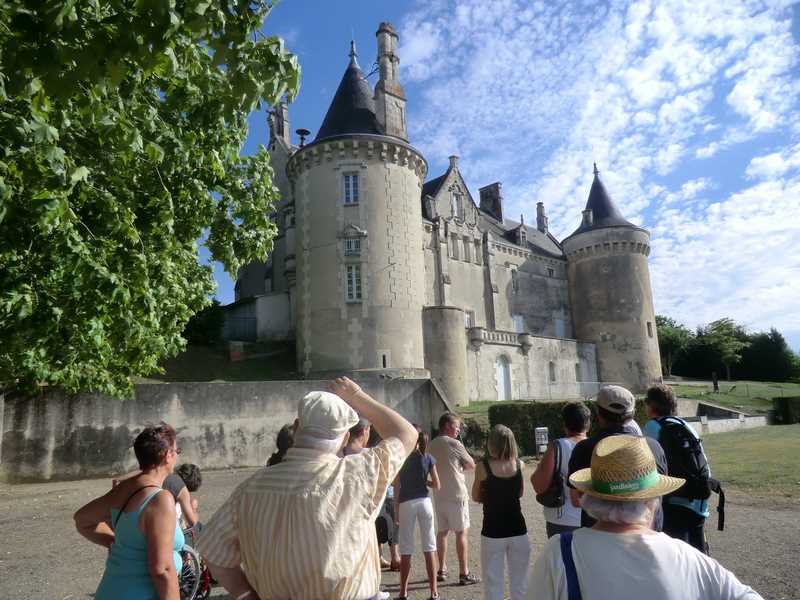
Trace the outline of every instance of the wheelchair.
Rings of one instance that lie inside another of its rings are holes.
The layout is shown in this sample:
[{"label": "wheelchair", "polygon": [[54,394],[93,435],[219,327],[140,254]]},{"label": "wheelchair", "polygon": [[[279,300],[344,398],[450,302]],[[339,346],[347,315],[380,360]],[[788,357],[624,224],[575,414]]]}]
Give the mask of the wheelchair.
[{"label": "wheelchair", "polygon": [[180,600],[205,600],[210,597],[211,587],[211,576],[206,564],[190,543],[194,543],[199,527],[196,525],[183,530],[185,537],[189,543],[184,544],[180,552],[183,563],[179,579]]}]

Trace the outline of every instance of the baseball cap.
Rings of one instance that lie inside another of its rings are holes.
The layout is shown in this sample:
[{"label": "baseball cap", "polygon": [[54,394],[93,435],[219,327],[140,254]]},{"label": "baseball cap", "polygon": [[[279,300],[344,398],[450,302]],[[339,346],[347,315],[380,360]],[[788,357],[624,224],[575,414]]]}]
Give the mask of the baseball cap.
[{"label": "baseball cap", "polygon": [[317,438],[332,440],[339,438],[358,422],[359,418],[356,412],[338,396],[332,393],[323,391],[314,391],[307,394],[300,402],[298,410],[299,431]]},{"label": "baseball cap", "polygon": [[597,406],[605,409],[613,413],[621,415],[633,414],[635,406],[635,399],[632,393],[624,387],[613,385],[604,386],[600,389],[596,398]]}]

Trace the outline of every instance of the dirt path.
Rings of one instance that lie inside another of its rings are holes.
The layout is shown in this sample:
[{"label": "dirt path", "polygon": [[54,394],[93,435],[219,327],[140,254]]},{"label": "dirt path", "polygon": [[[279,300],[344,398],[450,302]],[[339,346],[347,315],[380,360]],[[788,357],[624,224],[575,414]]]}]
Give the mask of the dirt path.
[{"label": "dirt path", "polygon": [[[110,483],[106,480],[81,481],[8,486],[0,483],[0,597],[4,600],[81,600],[92,597],[103,568],[105,551],[81,538],[72,527],[72,513],[84,503],[105,491]],[[725,532],[716,532],[716,516],[712,517],[709,529],[713,555],[743,581],[770,600],[797,600],[800,596],[800,578],[796,566],[799,525],[798,503],[771,501],[755,502],[742,495],[729,492]],[[246,478],[253,470],[205,472],[203,487],[197,495],[203,515],[208,518],[238,483]],[[535,558],[544,543],[544,524],[529,487],[523,501]],[[480,574],[479,555],[480,506],[472,504],[470,562],[474,571]],[[449,599],[482,599],[482,586],[461,588],[451,583],[441,587],[442,595]],[[412,597],[427,598],[427,591],[424,582],[424,563],[416,556],[412,568]],[[384,573],[385,588],[394,595],[397,591],[397,573]],[[457,565],[451,540],[451,571]],[[215,590],[214,598],[228,598],[219,590]]]}]

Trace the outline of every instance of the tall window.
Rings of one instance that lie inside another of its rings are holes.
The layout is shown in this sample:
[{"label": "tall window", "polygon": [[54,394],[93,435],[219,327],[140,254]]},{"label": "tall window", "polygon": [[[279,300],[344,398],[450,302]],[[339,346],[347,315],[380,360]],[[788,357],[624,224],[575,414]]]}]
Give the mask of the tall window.
[{"label": "tall window", "polygon": [[356,256],[361,254],[361,238],[345,238],[344,243],[344,252],[345,256]]},{"label": "tall window", "polygon": [[474,240],[474,255],[475,263],[479,265],[482,263],[481,243],[480,240]]},{"label": "tall window", "polygon": [[652,322],[647,322],[646,324],[648,337],[652,338],[653,337],[653,333]]},{"label": "tall window", "polygon": [[470,255],[471,245],[471,239],[465,236],[463,239],[464,253],[463,260],[467,262],[471,261]]},{"label": "tall window", "polygon": [[458,218],[463,218],[462,212],[462,208],[461,195],[457,193],[453,193],[451,199],[451,208],[452,216]]},{"label": "tall window", "polygon": [[549,382],[551,383],[555,383],[556,381],[556,374],[555,363],[551,361],[550,361],[548,365],[549,377]]},{"label": "tall window", "polygon": [[523,315],[517,315],[512,315],[514,325],[515,333],[525,333],[525,324]]},{"label": "tall window", "polygon": [[516,269],[512,269],[511,272],[511,277],[512,291],[515,293],[519,291],[519,287],[518,274]]},{"label": "tall window", "polygon": [[360,302],[362,299],[362,289],[361,268],[361,264],[353,264],[351,265],[346,265],[346,300],[349,302]]},{"label": "tall window", "polygon": [[359,201],[359,175],[354,173],[343,174],[343,192],[344,204],[357,204]]},{"label": "tall window", "polygon": [[460,242],[457,234],[451,234],[450,243],[451,258],[458,260],[459,256],[458,246]]},{"label": "tall window", "polygon": [[469,328],[474,327],[475,323],[475,312],[467,309],[464,313],[465,323],[465,327]]}]

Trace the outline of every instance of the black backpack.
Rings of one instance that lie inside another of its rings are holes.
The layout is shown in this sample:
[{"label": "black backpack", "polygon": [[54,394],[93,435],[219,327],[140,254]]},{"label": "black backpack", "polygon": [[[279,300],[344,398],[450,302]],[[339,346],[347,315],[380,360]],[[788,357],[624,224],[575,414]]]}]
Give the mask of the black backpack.
[{"label": "black backpack", "polygon": [[656,420],[661,426],[659,441],[665,453],[668,464],[668,472],[670,476],[686,479],[686,483],[670,495],[690,499],[709,499],[712,490],[712,486],[709,466],[703,449],[702,442],[682,419],[674,417],[661,417]]},{"label": "black backpack", "polygon": [[562,460],[561,448],[558,440],[553,440],[552,445],[554,449],[554,471],[550,485],[547,490],[541,494],[537,494],[536,499],[538,503],[546,507],[555,508],[559,508],[563,507],[565,503],[564,482],[563,476],[561,472]]}]

